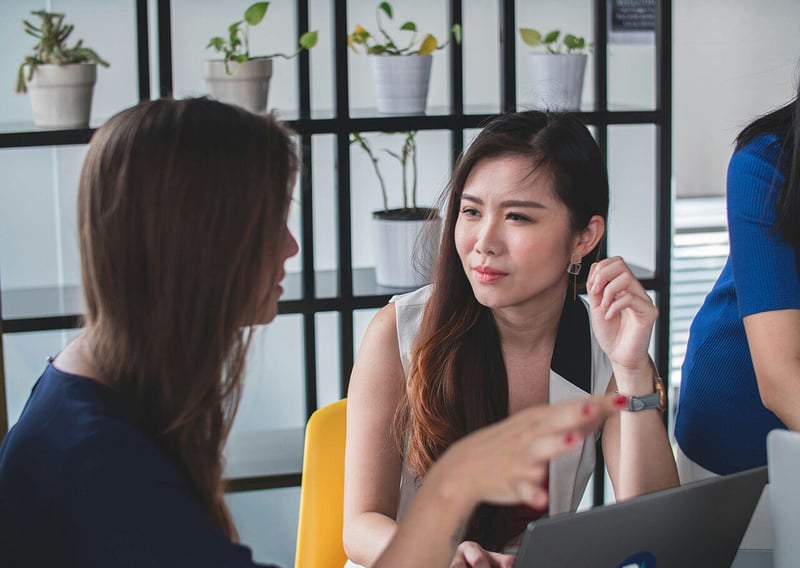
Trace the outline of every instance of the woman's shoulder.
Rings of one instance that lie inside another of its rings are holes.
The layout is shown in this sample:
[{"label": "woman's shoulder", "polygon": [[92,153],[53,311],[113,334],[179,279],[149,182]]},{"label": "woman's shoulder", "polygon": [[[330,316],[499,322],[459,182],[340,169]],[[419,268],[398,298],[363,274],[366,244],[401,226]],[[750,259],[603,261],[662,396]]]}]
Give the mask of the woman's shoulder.
[{"label": "woman's shoulder", "polygon": [[428,284],[416,290],[402,294],[395,295],[388,301],[395,304],[396,308],[404,308],[418,306],[424,306],[430,297],[432,290],[432,285]]},{"label": "woman's shoulder", "polygon": [[771,163],[775,163],[781,151],[783,143],[783,136],[776,133],[764,133],[755,136],[735,149],[731,161],[731,167],[744,166],[753,158]]}]

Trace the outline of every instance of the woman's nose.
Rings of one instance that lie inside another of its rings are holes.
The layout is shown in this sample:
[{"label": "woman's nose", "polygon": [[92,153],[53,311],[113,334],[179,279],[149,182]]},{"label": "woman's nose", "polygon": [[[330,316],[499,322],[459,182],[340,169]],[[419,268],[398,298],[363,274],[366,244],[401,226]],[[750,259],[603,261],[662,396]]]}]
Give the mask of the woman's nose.
[{"label": "woman's nose", "polygon": [[493,255],[497,254],[499,247],[499,231],[493,222],[488,219],[482,223],[478,233],[478,237],[475,244],[475,251],[480,254],[487,255]]},{"label": "woman's nose", "polygon": [[297,241],[291,231],[287,228],[286,232],[286,236],[284,248],[284,254],[286,259],[290,258],[298,254],[299,250],[299,245]]}]

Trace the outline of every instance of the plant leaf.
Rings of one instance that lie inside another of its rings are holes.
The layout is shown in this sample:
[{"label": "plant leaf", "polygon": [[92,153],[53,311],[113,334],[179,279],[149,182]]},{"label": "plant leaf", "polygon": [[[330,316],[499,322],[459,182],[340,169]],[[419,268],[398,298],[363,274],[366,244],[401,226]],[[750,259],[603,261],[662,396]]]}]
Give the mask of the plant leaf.
[{"label": "plant leaf", "polygon": [[454,24],[451,29],[451,32],[457,44],[461,44],[462,35],[461,32],[461,28],[460,24]]},{"label": "plant leaf", "polygon": [[249,25],[254,26],[262,21],[269,5],[269,2],[257,2],[248,7],[244,15],[244,19]]},{"label": "plant leaf", "polygon": [[382,54],[387,52],[387,50],[384,46],[380,45],[375,45],[377,46],[369,47],[368,49],[368,53],[371,54],[377,55]]},{"label": "plant leaf", "polygon": [[406,21],[400,28],[400,30],[412,31],[416,32],[417,30],[416,24],[410,21]]},{"label": "plant leaf", "polygon": [[300,38],[299,42],[301,47],[306,49],[310,49],[314,47],[317,43],[318,39],[318,31],[315,30],[304,33]]},{"label": "plant leaf", "polygon": [[220,52],[224,50],[225,40],[221,37],[218,36],[211,38],[206,48],[212,48]]},{"label": "plant leaf", "polygon": [[560,30],[553,30],[548,33],[545,37],[543,41],[544,44],[549,44],[555,42],[558,38],[560,34]]},{"label": "plant leaf", "polygon": [[385,13],[389,19],[393,18],[391,5],[387,2],[381,2],[377,9],[379,9]]},{"label": "plant leaf", "polygon": [[533,47],[535,47],[542,44],[541,38],[541,34],[538,30],[530,28],[520,28],[519,31],[521,38],[526,45]]},{"label": "plant leaf", "polygon": [[423,40],[417,53],[419,55],[428,55],[432,53],[437,49],[438,43],[435,37],[431,34],[427,34]]}]

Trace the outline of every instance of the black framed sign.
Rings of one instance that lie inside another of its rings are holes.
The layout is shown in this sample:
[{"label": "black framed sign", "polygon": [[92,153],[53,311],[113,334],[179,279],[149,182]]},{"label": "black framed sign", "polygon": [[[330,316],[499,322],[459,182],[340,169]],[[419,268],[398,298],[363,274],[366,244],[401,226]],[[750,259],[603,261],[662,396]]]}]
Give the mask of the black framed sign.
[{"label": "black framed sign", "polygon": [[656,12],[658,5],[658,0],[607,0],[608,4],[607,12],[608,16],[607,26],[609,43],[654,43],[655,37]]}]

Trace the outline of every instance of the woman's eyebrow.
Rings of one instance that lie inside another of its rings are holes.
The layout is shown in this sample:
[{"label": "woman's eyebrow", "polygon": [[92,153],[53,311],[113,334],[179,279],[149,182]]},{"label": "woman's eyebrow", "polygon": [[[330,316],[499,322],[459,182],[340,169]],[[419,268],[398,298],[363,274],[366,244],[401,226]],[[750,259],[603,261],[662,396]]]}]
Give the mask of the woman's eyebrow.
[{"label": "woman's eyebrow", "polygon": [[[545,209],[548,207],[540,202],[529,200],[505,200],[500,203],[501,208],[528,208]],[[466,193],[462,193],[461,199],[479,204],[483,204],[483,200],[476,196]]]}]

